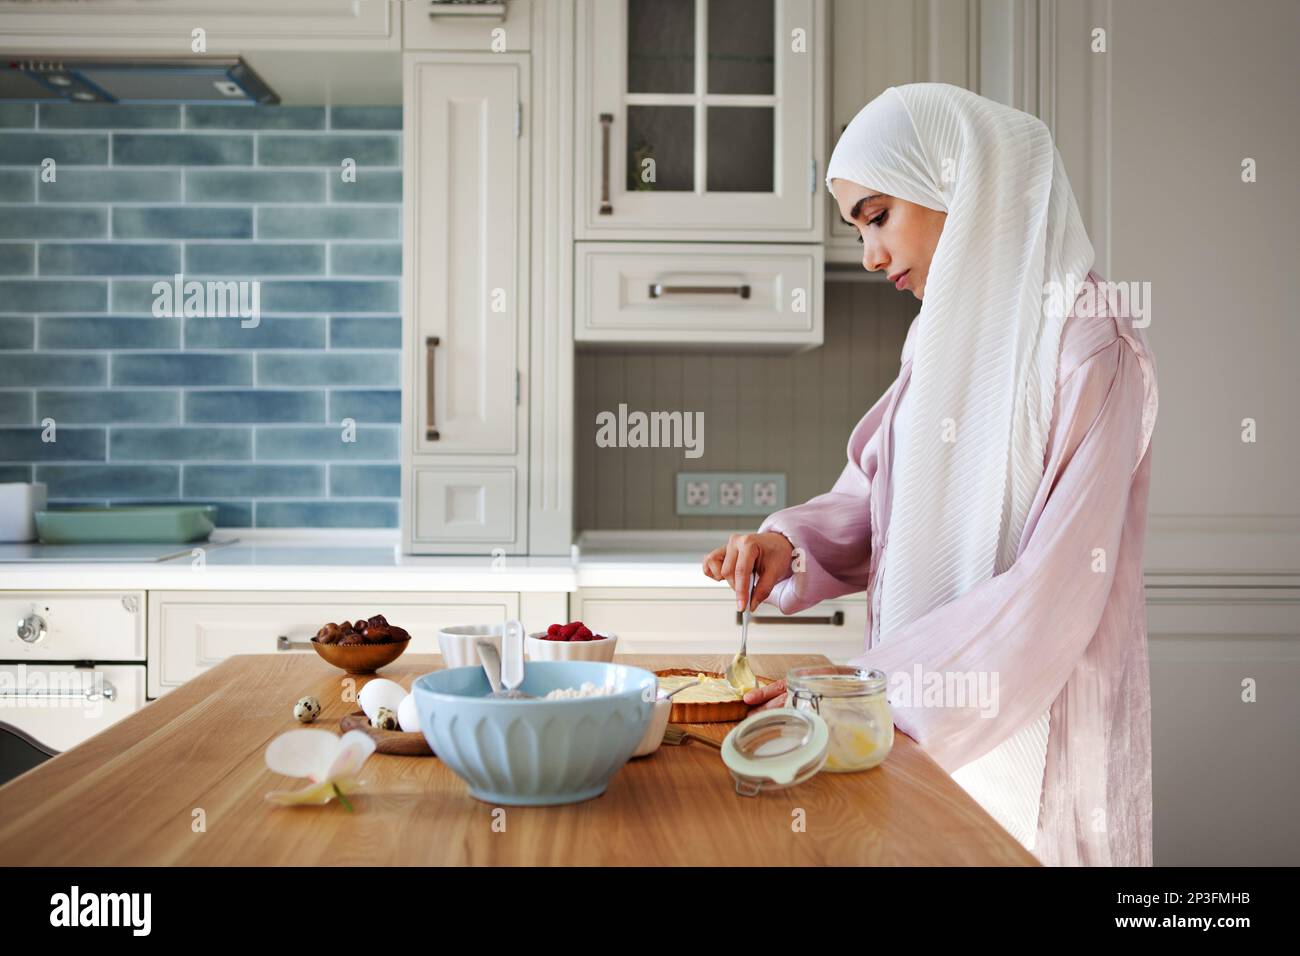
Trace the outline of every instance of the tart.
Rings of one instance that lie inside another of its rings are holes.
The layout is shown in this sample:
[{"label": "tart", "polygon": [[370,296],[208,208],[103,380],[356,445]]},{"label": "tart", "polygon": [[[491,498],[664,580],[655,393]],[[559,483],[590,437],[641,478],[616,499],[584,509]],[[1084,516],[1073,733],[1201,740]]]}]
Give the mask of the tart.
[{"label": "tart", "polygon": [[[727,682],[724,673],[685,668],[669,668],[656,671],[660,689],[668,691],[703,676],[704,683],[683,690],[673,697],[669,719],[670,723],[703,723],[732,722],[742,720],[749,714],[751,707]],[[757,683],[761,687],[773,682],[771,678],[756,676]]]}]

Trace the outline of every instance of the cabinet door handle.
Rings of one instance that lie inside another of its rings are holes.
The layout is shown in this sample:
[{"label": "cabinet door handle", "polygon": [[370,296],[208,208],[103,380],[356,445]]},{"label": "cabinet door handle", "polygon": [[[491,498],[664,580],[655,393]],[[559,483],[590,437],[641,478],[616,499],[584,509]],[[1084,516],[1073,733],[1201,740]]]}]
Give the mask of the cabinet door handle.
[{"label": "cabinet door handle", "polygon": [[[756,616],[751,613],[750,624],[789,624],[843,626],[844,622],[844,611],[835,611],[831,615],[818,617],[806,616]],[[742,624],[743,612],[738,611],[736,615],[736,625]]]},{"label": "cabinet door handle", "polygon": [[476,18],[486,21],[491,20],[502,21],[506,19],[506,2],[489,2],[489,0],[478,0],[474,3],[466,3],[461,0],[452,0],[452,2],[429,2],[428,15],[430,19],[446,18],[466,20]]},{"label": "cabinet door handle", "polygon": [[613,211],[612,204],[610,200],[610,143],[611,127],[614,117],[612,113],[600,113],[599,118],[602,128],[602,165],[601,188],[601,202],[599,211],[600,215],[611,215]]},{"label": "cabinet door handle", "polygon": [[281,635],[276,638],[276,652],[291,651],[302,649],[309,649],[313,647],[310,641],[293,641],[287,636]]},{"label": "cabinet door handle", "polygon": [[649,287],[649,295],[652,299],[675,294],[705,294],[736,295],[743,299],[749,299],[751,292],[751,287],[748,283],[736,286],[691,286],[665,285],[661,283],[652,283]]},{"label": "cabinet door handle", "polygon": [[435,350],[441,341],[438,336],[428,336],[426,340],[426,381],[427,415],[426,440],[435,441],[440,440],[440,434],[434,426],[435,418],[434,398],[435,394]]}]

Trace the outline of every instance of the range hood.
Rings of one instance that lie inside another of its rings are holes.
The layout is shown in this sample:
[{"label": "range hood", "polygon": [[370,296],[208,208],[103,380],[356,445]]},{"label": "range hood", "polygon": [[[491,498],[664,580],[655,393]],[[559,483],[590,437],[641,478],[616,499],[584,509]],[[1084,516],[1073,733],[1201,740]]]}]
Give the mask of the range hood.
[{"label": "range hood", "polygon": [[241,57],[196,57],[188,58],[60,56],[47,54],[18,55],[0,54],[0,102],[60,102],[116,104],[187,104],[276,105],[281,100]]}]

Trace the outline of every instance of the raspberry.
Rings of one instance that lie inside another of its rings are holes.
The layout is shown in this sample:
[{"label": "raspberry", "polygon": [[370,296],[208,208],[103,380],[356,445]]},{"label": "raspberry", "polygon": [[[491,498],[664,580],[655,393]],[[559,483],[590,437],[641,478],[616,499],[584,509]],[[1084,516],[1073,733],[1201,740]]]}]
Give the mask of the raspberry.
[{"label": "raspberry", "polygon": [[573,640],[578,631],[579,622],[572,622],[563,626],[561,630],[562,640],[569,641]]},{"label": "raspberry", "polygon": [[546,633],[548,639],[557,639],[563,626],[559,624],[553,624],[548,626]]}]

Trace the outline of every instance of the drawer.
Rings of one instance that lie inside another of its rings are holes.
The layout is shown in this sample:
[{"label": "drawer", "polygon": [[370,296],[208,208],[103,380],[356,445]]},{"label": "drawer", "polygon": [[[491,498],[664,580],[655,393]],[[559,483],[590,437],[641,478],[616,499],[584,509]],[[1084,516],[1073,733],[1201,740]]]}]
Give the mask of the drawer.
[{"label": "drawer", "polygon": [[[519,602],[516,593],[433,594],[348,592],[333,594],[294,592],[153,592],[149,595],[149,697],[158,697],[233,654],[316,653],[307,642],[324,624],[380,614],[412,633],[407,653],[438,653],[437,630],[453,624],[494,624],[518,616]],[[285,648],[279,638],[288,638],[289,646]]]},{"label": "drawer", "polygon": [[438,545],[442,551],[448,545],[478,546],[476,550],[482,551],[491,545],[514,545],[516,537],[517,470],[512,466],[466,468],[442,465],[432,466],[411,465],[411,495],[413,505],[412,542]]},{"label": "drawer", "polygon": [[80,667],[64,664],[20,664],[0,664],[0,721],[17,728],[45,746],[58,751],[64,751],[82,742],[145,705],[146,669],[143,664]]},{"label": "drawer", "polygon": [[575,340],[581,343],[722,346],[737,349],[800,350],[822,345],[824,256],[821,245],[579,242],[575,244]]},{"label": "drawer", "polygon": [[530,0],[504,0],[487,6],[504,7],[504,19],[475,10],[472,5],[461,5],[459,10],[450,3],[427,0],[408,0],[403,5],[403,45],[406,50],[460,50],[476,52],[514,52],[528,50],[530,45]]},{"label": "drawer", "polygon": [[[144,661],[146,648],[145,619],[145,596],[143,591],[59,591],[37,592],[0,591],[0,620],[8,621],[0,637],[0,660],[79,661]],[[19,632],[22,621],[32,621],[31,634],[38,638],[33,642],[23,640]]]},{"label": "drawer", "polygon": [[393,0],[266,0],[233,3],[208,0],[100,0],[94,3],[72,4],[0,0],[0,45],[10,50],[43,51],[64,55],[79,52],[132,56],[147,53],[172,57],[191,54],[191,33],[197,26],[205,29],[206,54],[244,54],[254,51],[273,51],[282,58],[284,51],[399,51],[401,3]]},{"label": "drawer", "polygon": [[[573,619],[582,621],[594,630],[618,634],[618,653],[734,653],[739,647],[740,632],[734,598],[730,589],[697,588],[582,588],[572,597]],[[749,653],[788,653],[823,654],[837,663],[863,651],[867,620],[866,593],[825,602],[798,614],[786,616],[766,604],[750,617]]]}]

